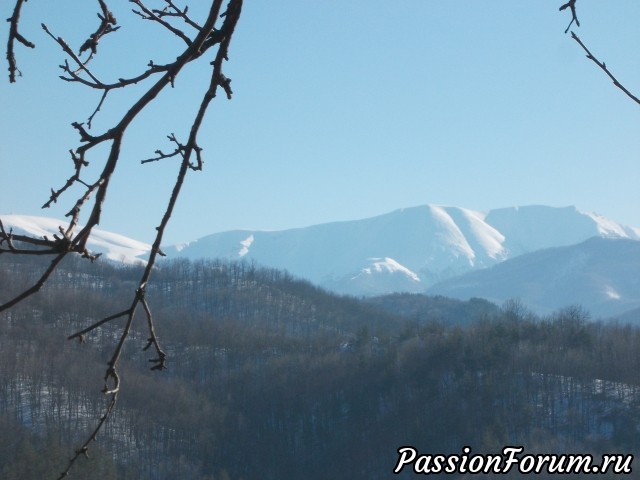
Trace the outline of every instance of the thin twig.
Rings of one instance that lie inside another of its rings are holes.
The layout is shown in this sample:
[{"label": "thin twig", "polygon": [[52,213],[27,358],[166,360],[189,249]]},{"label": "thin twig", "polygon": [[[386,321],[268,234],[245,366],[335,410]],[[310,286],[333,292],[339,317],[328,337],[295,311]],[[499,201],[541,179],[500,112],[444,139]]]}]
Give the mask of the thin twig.
[{"label": "thin twig", "polygon": [[1,305],[0,306],[0,312],[7,310],[39,291],[44,285],[56,269],[59,264],[70,251],[62,251],[52,260],[49,266],[35,284],[28,288],[12,299]]},{"label": "thin twig", "polygon": [[[218,46],[213,65],[210,82],[194,118],[186,144],[182,145],[172,133],[168,139],[176,145],[174,152],[166,154],[157,149],[157,159],[175,157],[181,158],[179,170],[145,267],[130,305],[127,309],[108,316],[73,334],[68,338],[83,340],[86,334],[118,318],[127,317],[105,372],[103,393],[110,397],[104,413],[89,437],[70,460],[66,469],[58,478],[65,478],[78,458],[88,453],[90,445],[114,409],[121,386],[118,366],[124,345],[131,332],[137,308],[141,304],[146,316],[149,335],[144,350],[154,347],[157,356],[149,360],[152,371],[165,369],[166,355],[160,345],[155,329],[153,315],[145,293],[157,257],[164,255],[160,247],[165,230],[172,215],[188,171],[202,169],[203,162],[197,137],[207,109],[220,86],[231,99],[230,81],[222,72],[222,64],[228,57],[229,45],[242,8],[242,0],[212,0],[206,19],[200,26],[187,15],[188,7],[181,10],[171,0],[165,0],[168,10],[152,10],[147,8],[141,0],[130,0],[141,8],[137,15],[162,25],[167,31],[184,41],[186,47],[173,63],[159,65],[149,62],[147,70],[138,76],[125,79],[121,78],[115,83],[105,83],[91,72],[79,55],[90,50],[89,60],[96,52],[98,43],[103,36],[116,30],[115,21],[104,0],[98,0],[101,10],[99,27],[81,47],[78,54],[60,37],[55,37],[43,23],[43,29],[63,50],[68,59],[60,66],[63,71],[62,79],[103,91],[99,103],[88,119],[87,127],[75,121],[72,125],[80,136],[80,147],[70,150],[75,172],[59,190],[53,190],[45,208],[57,201],[61,195],[77,184],[84,186],[84,193],[80,195],[68,214],[71,218],[66,228],[60,228],[60,236],[54,234],[54,239],[30,239],[25,243],[36,245],[44,252],[55,254],[54,260],[34,286],[0,308],[9,308],[41,288],[67,253],[78,253],[88,258],[95,259],[85,248],[93,230],[100,222],[110,181],[120,162],[122,141],[131,122],[167,87],[173,85],[177,76],[186,65],[198,59],[214,46]],[[113,127],[98,136],[89,133],[93,119],[102,108],[110,91],[123,88],[149,79],[157,73],[156,79]],[[98,178],[92,182],[81,180],[81,174],[89,164],[87,154],[106,142],[109,152]],[[0,222],[0,246],[6,243],[0,252],[22,253],[13,243],[23,238],[6,231]],[[169,23],[174,18],[179,19],[195,29],[193,39]],[[92,203],[86,224],[76,233],[81,211],[89,206],[90,198]],[[222,27],[216,30],[216,22],[223,16]],[[227,1],[227,11],[221,15],[222,4]],[[18,14],[12,24],[17,33]],[[19,6],[25,0],[18,0]]]},{"label": "thin twig", "polygon": [[70,470],[78,459],[82,456],[88,459],[88,452],[91,443],[97,440],[97,436],[104,424],[108,419],[114,409],[117,402],[119,389],[119,379],[116,373],[114,380],[116,386],[113,392],[104,392],[110,396],[104,412],[100,418],[96,426],[82,446],[75,450],[75,454],[69,461],[65,470],[61,473],[57,480],[61,480],[68,477]]},{"label": "thin twig", "polygon": [[576,0],[569,0],[566,4],[562,5],[559,9],[559,11],[562,11],[566,9],[566,8],[570,8],[570,10],[572,14],[572,18],[569,24],[564,33],[566,34],[569,30],[570,29],[572,24],[575,22],[578,27],[580,27],[580,23],[577,17],[576,8],[575,6]]},{"label": "thin twig", "polygon": [[640,99],[634,95],[618,81],[614,75],[610,72],[605,63],[600,61],[596,58],[594,56],[584,44],[576,34],[572,30],[571,34],[572,38],[581,46],[586,53],[586,57],[591,60],[606,73],[609,78],[613,81],[614,85],[624,92],[631,99],[638,104],[640,104]]},{"label": "thin twig", "polygon": [[106,323],[129,314],[129,308],[127,310],[108,316],[84,329],[73,334],[67,337],[68,340],[72,340],[77,338],[82,340],[85,335],[93,330],[98,328]]},{"label": "thin twig", "polygon": [[144,288],[140,289],[141,292],[140,299],[146,314],[147,320],[147,325],[150,335],[147,345],[143,348],[143,352],[149,349],[153,345],[157,354],[157,358],[148,360],[155,365],[151,366],[151,370],[162,370],[166,369],[165,360],[166,362],[166,353],[161,349],[155,330],[154,323],[151,311],[145,298],[144,297]]},{"label": "thin twig", "polygon": [[16,40],[28,48],[35,48],[35,44],[29,41],[19,33],[18,26],[20,21],[21,9],[26,0],[16,0],[16,2],[12,16],[7,20],[10,24],[9,38],[8,39],[6,56],[9,66],[9,79],[10,83],[15,83],[16,79],[16,74],[21,76],[21,73],[17,66],[14,50],[14,43]]},{"label": "thin twig", "polygon": [[97,84],[101,83],[91,72],[81,60],[73,51],[63,38],[54,36],[46,25],[47,24],[42,23],[41,26],[44,31],[55,41],[59,44],[65,53],[71,57],[81,70],[82,70]]},{"label": "thin twig", "polygon": [[109,89],[105,89],[97,106],[93,113],[88,117],[87,124],[87,129],[91,129],[93,119],[100,110],[107,96],[110,91]]},{"label": "thin twig", "polygon": [[[173,16],[182,18],[186,23],[198,31],[201,30],[202,27],[192,20],[188,15],[188,6],[185,6],[182,10],[176,6],[172,0],[165,0],[168,6],[162,11],[155,10],[156,14],[161,17],[164,16]],[[168,11],[167,8],[171,10],[173,11]]]},{"label": "thin twig", "polygon": [[102,13],[98,15],[100,23],[95,32],[89,36],[79,49],[79,55],[88,50],[92,51],[89,57],[83,64],[86,64],[97,52],[97,48],[100,41],[107,34],[117,31],[120,27],[116,26],[117,22],[115,17],[108,8],[104,0],[98,0],[99,5]]},{"label": "thin twig", "polygon": [[142,12],[135,10],[131,10],[142,18],[146,20],[154,21],[158,23],[167,29],[175,35],[183,40],[187,45],[191,45],[191,39],[181,30],[173,26],[169,23],[162,19],[162,15],[158,15],[153,11],[149,9],[145,6],[141,0],[130,0],[130,2],[134,3],[139,6]]}]

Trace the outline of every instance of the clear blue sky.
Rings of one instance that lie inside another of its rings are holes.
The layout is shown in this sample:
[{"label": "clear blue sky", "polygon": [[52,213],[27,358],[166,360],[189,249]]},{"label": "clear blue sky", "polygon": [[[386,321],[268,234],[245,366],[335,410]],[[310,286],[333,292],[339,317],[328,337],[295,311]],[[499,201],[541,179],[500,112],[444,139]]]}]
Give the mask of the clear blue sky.
[{"label": "clear blue sky", "polygon": [[[640,226],[640,107],[624,96],[563,32],[571,17],[557,11],[562,1],[531,2],[403,0],[398,2],[309,0],[247,1],[226,65],[235,94],[232,102],[220,97],[210,109],[200,136],[206,162],[204,171],[190,175],[164,243],[191,240],[210,233],[237,228],[280,229],[373,216],[399,208],[432,203],[483,210],[514,205],[574,205],[583,210],[594,211],[631,226]],[[24,7],[22,33],[37,44],[35,52],[17,46],[18,61],[24,76],[14,85],[2,78],[0,213],[63,216],[76,199],[68,194],[50,211],[40,210],[51,187],[60,187],[72,172],[68,150],[78,145],[71,121],[85,121],[99,100],[99,94],[57,79],[64,53],[38,26],[43,22],[75,46],[97,25],[94,2],[29,2]],[[139,165],[158,148],[169,149],[165,135],[174,131],[183,140],[209,72],[206,65],[186,70],[174,90],[165,92],[154,107],[138,119],[125,141],[121,169],[115,177],[100,227],[150,242],[162,214],[178,163]],[[581,27],[575,31],[634,93],[640,94],[640,28],[640,4],[637,0],[577,1]],[[182,46],[158,28],[127,13],[128,2],[113,2],[122,29],[106,40],[93,67],[106,81],[140,72],[151,58],[158,63],[175,58]],[[112,96],[92,129],[97,134],[112,125],[139,90]],[[104,150],[89,157],[96,166],[103,161]],[[10,17],[9,2],[1,2],[0,15]],[[109,52],[121,49],[119,58],[108,57]],[[205,2],[192,2],[194,14]]]}]

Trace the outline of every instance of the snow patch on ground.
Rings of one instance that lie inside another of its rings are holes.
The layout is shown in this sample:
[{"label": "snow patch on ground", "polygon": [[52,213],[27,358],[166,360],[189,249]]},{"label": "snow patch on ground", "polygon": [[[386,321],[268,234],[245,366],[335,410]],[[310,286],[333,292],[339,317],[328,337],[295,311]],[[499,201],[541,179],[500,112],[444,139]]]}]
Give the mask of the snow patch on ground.
[{"label": "snow patch on ground", "polygon": [[244,240],[240,241],[241,247],[242,246],[239,252],[238,253],[239,257],[243,257],[244,256],[249,252],[249,248],[252,244],[254,241],[254,237],[252,233],[251,235]]},{"label": "snow patch on ground", "polygon": [[186,243],[181,243],[173,245],[173,248],[175,248],[176,252],[179,252],[186,248],[194,242],[184,242]]},{"label": "snow patch on ground", "polygon": [[620,300],[621,296],[613,287],[609,286],[605,286],[605,295],[609,298],[613,300]]}]

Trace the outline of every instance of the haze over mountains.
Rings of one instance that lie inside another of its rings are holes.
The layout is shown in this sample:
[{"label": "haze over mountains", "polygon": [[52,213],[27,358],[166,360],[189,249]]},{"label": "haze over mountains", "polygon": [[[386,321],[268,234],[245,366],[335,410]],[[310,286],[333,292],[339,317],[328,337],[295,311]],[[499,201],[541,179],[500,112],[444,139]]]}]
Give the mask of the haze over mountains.
[{"label": "haze over mountains", "polygon": [[[254,261],[261,265],[286,270],[325,288],[341,293],[369,296],[394,292],[439,293],[460,298],[484,297],[497,301],[515,297],[541,312],[574,303],[581,303],[603,315],[617,314],[640,306],[640,293],[634,280],[640,263],[640,229],[624,226],[596,214],[582,212],[574,207],[525,206],[496,209],[485,213],[464,208],[426,205],[403,209],[367,219],[331,223],[280,231],[239,230],[212,234],[186,244],[163,247],[169,258],[218,258]],[[97,231],[96,239],[117,238],[117,249],[108,251],[108,257],[114,259],[141,257],[147,245]],[[4,224],[36,235],[37,217],[2,216]],[[603,241],[578,245],[593,237],[599,237]],[[46,227],[57,226],[56,222],[49,219]],[[99,251],[102,244],[89,246]],[[612,242],[621,238],[628,242]],[[558,249],[544,253],[546,249]]]}]

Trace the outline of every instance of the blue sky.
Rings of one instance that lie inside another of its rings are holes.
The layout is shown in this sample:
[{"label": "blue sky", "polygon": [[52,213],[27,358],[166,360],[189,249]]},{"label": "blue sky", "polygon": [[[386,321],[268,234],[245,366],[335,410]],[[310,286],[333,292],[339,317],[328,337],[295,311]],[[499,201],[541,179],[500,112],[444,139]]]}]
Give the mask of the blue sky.
[{"label": "blue sky", "polygon": [[[426,203],[460,206],[479,210],[527,204],[574,205],[632,226],[640,226],[640,107],[624,96],[563,32],[571,18],[557,10],[562,1],[527,2],[495,1],[438,2],[429,0],[381,1],[284,0],[277,2],[247,0],[226,67],[235,95],[231,102],[221,97],[212,104],[200,135],[206,170],[190,174],[164,243],[191,240],[213,232],[241,228],[274,230],[371,216]],[[51,187],[61,186],[72,173],[68,150],[78,145],[71,121],[84,121],[97,105],[99,93],[59,81],[57,65],[64,59],[61,49],[38,27],[42,21],[76,47],[96,26],[94,2],[26,3],[21,31],[38,46],[34,52],[17,46],[18,61],[24,76],[14,85],[2,80],[0,212],[63,217],[76,199],[68,194],[50,211],[40,209]],[[178,164],[172,161],[140,166],[157,148],[170,149],[165,136],[172,132],[184,139],[209,74],[207,64],[190,67],[179,77],[175,89],[163,93],[149,111],[140,116],[125,139],[121,168],[114,179],[100,227],[150,242],[162,215]],[[575,30],[599,58],[636,94],[640,94],[639,28],[640,2],[633,0],[608,2],[579,0],[580,28]],[[104,41],[93,68],[106,80],[139,73],[151,58],[158,63],[175,58],[182,46],[156,27],[127,13],[128,2],[112,2],[122,30]],[[93,124],[95,134],[112,125],[142,88],[112,96]],[[90,158],[96,169],[104,159],[103,150]],[[4,19],[11,15],[5,1],[0,7]],[[192,5],[193,14],[203,3]]]}]

